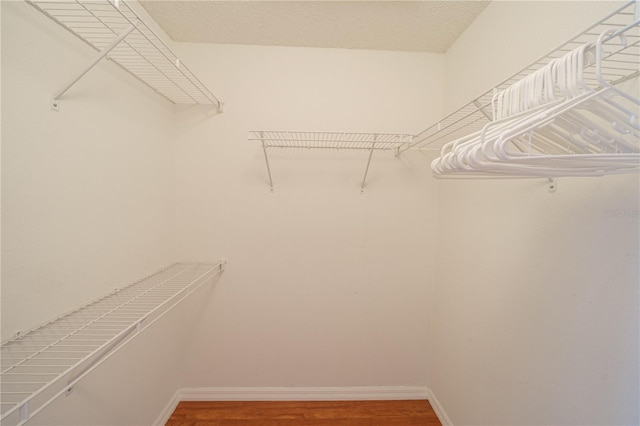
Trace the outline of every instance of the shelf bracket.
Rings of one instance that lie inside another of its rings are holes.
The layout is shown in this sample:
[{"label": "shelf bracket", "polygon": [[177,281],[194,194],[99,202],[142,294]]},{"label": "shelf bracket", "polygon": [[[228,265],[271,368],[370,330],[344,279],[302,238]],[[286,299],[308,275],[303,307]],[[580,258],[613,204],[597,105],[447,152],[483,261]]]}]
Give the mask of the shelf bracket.
[{"label": "shelf bracket", "polygon": [[555,193],[557,190],[557,179],[555,178],[548,178],[548,189],[550,193]]},{"label": "shelf bracket", "polygon": [[263,132],[260,132],[260,136],[266,164],[269,182],[270,187],[270,191],[273,192],[274,191],[272,179],[269,162],[268,160],[267,149],[266,145],[265,145]]},{"label": "shelf bracket", "polygon": [[364,189],[369,168],[372,157],[373,151],[374,151],[377,138],[377,135],[374,135],[373,140],[374,138],[374,142],[372,142],[371,149],[370,149],[367,163],[364,174],[363,181],[362,179],[360,194],[364,193]]},{"label": "shelf bracket", "polygon": [[56,92],[54,94],[51,99],[51,108],[55,111],[59,111],[59,98],[65,93],[87,73],[105,57],[121,42],[142,22],[137,20],[136,24],[131,24],[113,41],[107,46],[100,51],[98,55],[94,58],[90,64]]},{"label": "shelf bracket", "polygon": [[493,121],[492,118],[484,109],[481,102],[477,99],[473,101],[473,103],[484,116],[491,121]]},{"label": "shelf bracket", "polygon": [[20,404],[19,413],[21,422],[26,422],[30,417],[30,413],[29,409],[28,402],[21,405]]}]

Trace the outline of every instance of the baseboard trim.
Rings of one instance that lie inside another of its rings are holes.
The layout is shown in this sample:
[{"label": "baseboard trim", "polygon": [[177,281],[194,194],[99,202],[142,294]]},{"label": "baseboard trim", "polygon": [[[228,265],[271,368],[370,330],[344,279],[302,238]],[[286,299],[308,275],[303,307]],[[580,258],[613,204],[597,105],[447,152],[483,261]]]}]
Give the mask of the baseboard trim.
[{"label": "baseboard trim", "polygon": [[171,398],[165,406],[154,422],[152,426],[164,426],[167,422],[175,410],[182,398],[181,395],[182,389],[178,389]]},{"label": "baseboard trim", "polygon": [[353,400],[428,399],[429,391],[428,387],[396,386],[384,386],[382,387],[220,387],[198,388],[186,388],[180,390],[180,396],[182,401],[285,401],[300,400],[315,401]]},{"label": "baseboard trim", "polygon": [[453,424],[435,395],[429,387],[400,386],[366,386],[364,387],[224,387],[184,388],[177,390],[152,425],[159,426],[165,425],[180,401],[318,401],[365,400],[399,400],[428,399],[431,405],[443,426],[453,426]]},{"label": "baseboard trim", "polygon": [[446,413],[442,405],[437,398],[431,389],[429,387],[428,392],[428,398],[429,402],[437,416],[443,426],[453,426],[453,423]]}]

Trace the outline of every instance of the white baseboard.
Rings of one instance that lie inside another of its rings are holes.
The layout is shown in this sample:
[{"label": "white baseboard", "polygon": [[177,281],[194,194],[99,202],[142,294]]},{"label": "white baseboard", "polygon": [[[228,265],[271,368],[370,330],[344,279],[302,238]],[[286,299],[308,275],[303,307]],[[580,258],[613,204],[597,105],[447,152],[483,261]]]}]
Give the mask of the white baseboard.
[{"label": "white baseboard", "polygon": [[176,408],[178,404],[181,400],[181,388],[174,393],[174,394],[165,406],[161,412],[153,423],[153,426],[164,426],[167,422]]},{"label": "white baseboard", "polygon": [[430,388],[428,390],[428,398],[429,402],[437,416],[443,426],[453,426],[453,423],[446,413],[443,407]]},{"label": "white baseboard", "polygon": [[168,420],[180,401],[317,401],[362,400],[401,400],[428,399],[431,405],[443,426],[454,426],[442,406],[430,389],[426,387],[400,386],[367,386],[363,387],[225,387],[185,388],[177,390],[153,424],[160,426],[165,424]]},{"label": "white baseboard", "polygon": [[188,388],[180,390],[181,400],[190,401],[282,401],[302,400],[313,401],[353,400],[428,399],[428,388],[424,387],[399,386],[365,387],[222,387],[200,388]]}]

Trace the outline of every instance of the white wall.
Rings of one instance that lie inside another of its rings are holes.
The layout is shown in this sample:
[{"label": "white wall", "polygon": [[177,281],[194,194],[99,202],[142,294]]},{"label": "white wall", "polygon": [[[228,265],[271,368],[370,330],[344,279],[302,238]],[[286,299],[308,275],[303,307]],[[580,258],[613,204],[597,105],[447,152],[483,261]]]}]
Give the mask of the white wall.
[{"label": "white wall", "polygon": [[275,151],[270,161],[276,190],[270,194],[262,149],[256,142],[247,142],[248,130],[304,130],[387,132],[415,132],[441,114],[443,55],[317,49],[186,44],[178,47],[182,57],[226,103],[223,115],[208,118],[205,110],[187,107],[179,114],[177,152],[177,257],[192,260],[229,257],[224,286],[220,287],[196,326],[186,361],[186,386],[303,386],[426,385],[426,371],[428,311],[426,305],[433,280],[436,187],[430,177],[425,157],[414,153],[395,158],[389,153],[374,153],[365,195],[358,192],[368,153]]},{"label": "white wall", "polygon": [[[26,330],[119,287],[137,280],[175,261],[172,105],[113,64],[104,61],[90,72],[62,98],[60,113],[49,109],[49,96],[94,58],[96,52],[21,0],[2,3],[2,340],[10,338],[16,330]],[[156,337],[152,344],[129,351],[133,357],[113,368],[107,366],[98,374],[106,379],[97,384],[89,379],[76,395],[59,403],[75,402],[62,418],[56,417],[60,423],[91,424],[133,424],[128,419],[152,421],[175,390],[181,374],[167,369],[176,364],[174,354],[156,356],[166,345]],[[100,407],[78,404],[78,395],[84,394],[95,400],[119,401]],[[145,400],[134,405],[124,398],[133,388],[146,396]],[[40,423],[51,424],[54,418],[39,418]],[[141,367],[153,355],[155,363]],[[81,419],[76,415],[83,409],[87,415]],[[114,389],[120,389],[116,395],[108,396]],[[145,375],[138,370],[154,373]]]},{"label": "white wall", "polygon": [[[443,181],[440,186],[437,273],[430,364],[430,387],[455,425],[482,424],[638,424],[639,378],[638,364],[639,330],[639,183],[637,175],[596,178],[560,178],[557,193],[549,193],[544,179],[507,181]],[[447,81],[446,108],[454,108],[491,87],[612,9],[617,3],[492,2],[446,55]]]}]

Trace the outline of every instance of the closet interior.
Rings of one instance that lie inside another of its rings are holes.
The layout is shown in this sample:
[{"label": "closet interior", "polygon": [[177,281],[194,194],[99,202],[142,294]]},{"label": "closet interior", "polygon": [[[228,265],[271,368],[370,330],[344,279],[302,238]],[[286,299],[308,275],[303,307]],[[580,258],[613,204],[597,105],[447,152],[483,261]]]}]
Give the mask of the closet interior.
[{"label": "closet interior", "polygon": [[[27,0],[2,4],[2,333],[0,393],[2,424],[163,424],[180,399],[429,399],[443,424],[554,424],[559,423],[630,424],[640,421],[638,369],[638,220],[640,153],[640,2],[492,2],[446,52],[385,52],[277,46],[231,45],[172,41],[140,3],[121,0]],[[568,16],[549,18],[549,30],[536,45],[533,22],[521,21],[523,29],[510,43],[504,34],[523,16],[535,18],[560,11]]]}]

